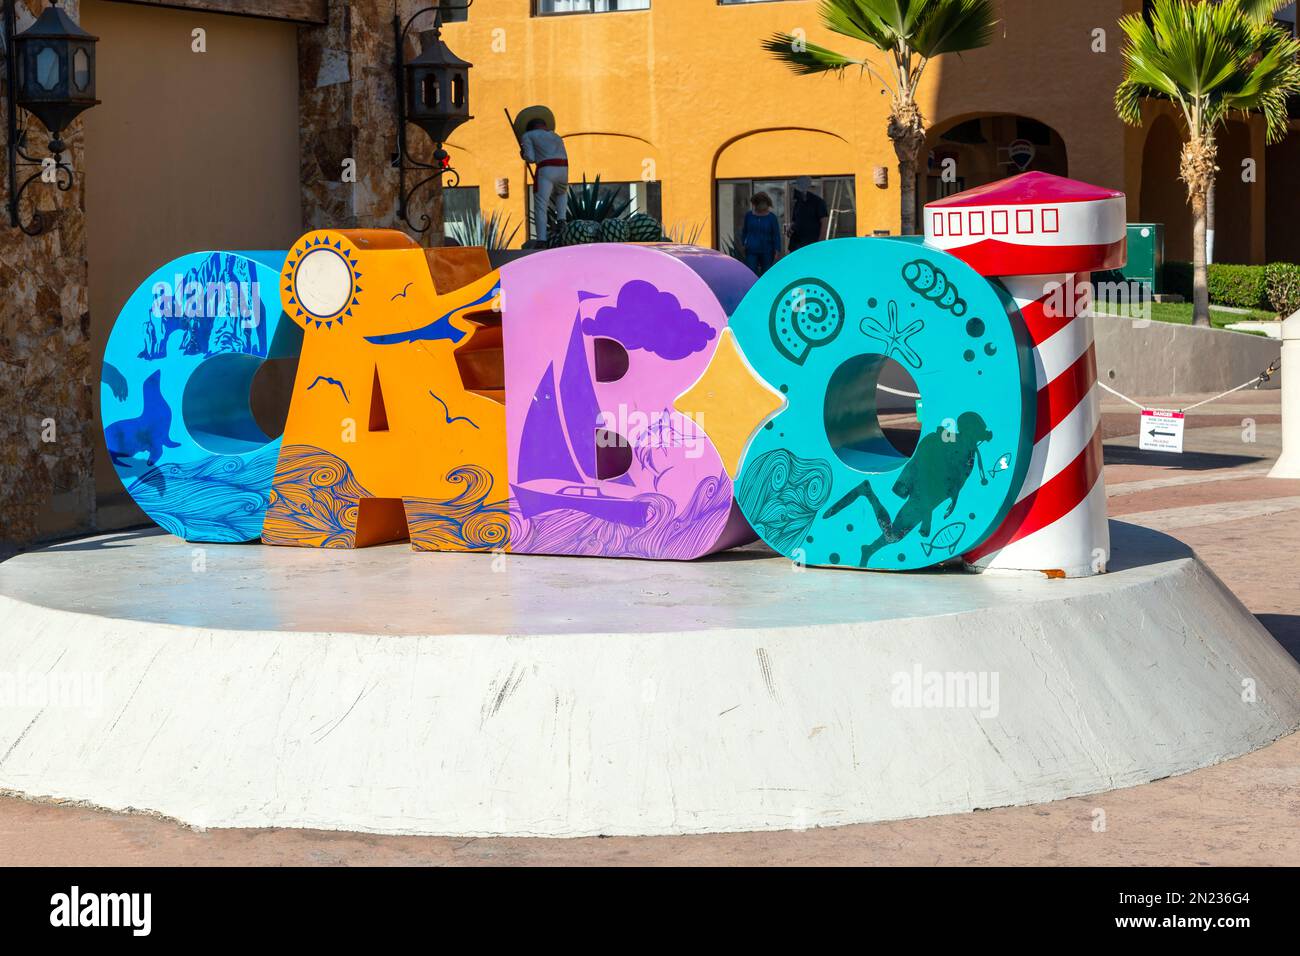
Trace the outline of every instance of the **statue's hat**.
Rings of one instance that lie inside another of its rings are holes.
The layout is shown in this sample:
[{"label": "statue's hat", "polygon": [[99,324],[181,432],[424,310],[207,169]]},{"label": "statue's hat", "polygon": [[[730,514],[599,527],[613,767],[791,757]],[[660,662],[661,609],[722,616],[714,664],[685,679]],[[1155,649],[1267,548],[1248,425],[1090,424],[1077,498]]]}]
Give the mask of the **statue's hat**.
[{"label": "statue's hat", "polygon": [[529,124],[533,121],[539,119],[544,120],[551,130],[555,130],[556,126],[554,114],[548,107],[541,105],[534,105],[523,110],[514,117],[514,130],[517,137],[521,138],[528,129]]}]

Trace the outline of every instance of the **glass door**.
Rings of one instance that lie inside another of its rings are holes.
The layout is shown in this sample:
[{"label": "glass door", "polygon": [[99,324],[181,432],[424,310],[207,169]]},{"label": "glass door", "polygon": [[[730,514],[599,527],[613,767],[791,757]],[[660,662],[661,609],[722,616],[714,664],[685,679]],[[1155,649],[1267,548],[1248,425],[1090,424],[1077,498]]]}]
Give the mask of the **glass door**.
[{"label": "glass door", "polygon": [[[743,227],[745,214],[750,210],[750,198],[760,192],[766,193],[773,203],[773,212],[780,219],[782,234],[782,254],[788,252],[788,227],[792,210],[795,177],[718,180],[716,216],[718,249],[734,255]],[[829,210],[828,238],[857,236],[855,181],[854,176],[810,176],[813,192],[822,197]]]}]

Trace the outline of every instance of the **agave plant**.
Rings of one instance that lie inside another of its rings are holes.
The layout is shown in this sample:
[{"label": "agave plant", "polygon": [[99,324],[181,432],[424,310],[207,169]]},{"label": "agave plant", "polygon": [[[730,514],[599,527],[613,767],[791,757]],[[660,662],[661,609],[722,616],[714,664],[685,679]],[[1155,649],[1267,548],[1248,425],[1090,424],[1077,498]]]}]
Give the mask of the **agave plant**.
[{"label": "agave plant", "polygon": [[[630,207],[630,199],[621,197],[616,189],[602,186],[599,174],[590,184],[584,175],[582,184],[571,184],[568,188],[568,201],[565,221],[590,221],[597,222],[626,216]],[[561,226],[553,204],[548,210],[548,234],[553,234],[557,226]]]},{"label": "agave plant", "polygon": [[1264,116],[1267,139],[1272,143],[1284,137],[1288,129],[1287,97],[1300,92],[1300,43],[1270,23],[1268,5],[1244,0],[1196,2],[1189,0],[1155,0],[1147,19],[1135,13],[1119,20],[1127,41],[1124,51],[1124,78],[1116,92],[1116,110],[1123,121],[1141,126],[1143,102],[1149,98],[1174,102],[1183,123],[1184,143],[1180,160],[1180,177],[1185,182],[1193,216],[1193,323],[1209,326],[1207,267],[1207,208],[1217,168],[1216,132],[1234,114],[1257,112]]},{"label": "agave plant", "polygon": [[511,229],[510,216],[495,209],[485,217],[481,210],[470,211],[456,217],[445,225],[447,236],[463,246],[481,246],[491,251],[507,249],[513,241],[520,227],[517,223]]},{"label": "agave plant", "polygon": [[555,247],[568,246],[599,242],[610,243],[632,242],[637,243],[655,243],[665,241],[660,222],[645,213],[637,213],[631,216],[608,219],[599,222],[585,219],[568,219],[550,234],[550,246]]},{"label": "agave plant", "polygon": [[917,232],[916,186],[919,162],[926,138],[925,121],[917,102],[917,92],[929,61],[940,55],[976,49],[990,43],[997,22],[992,0],[822,0],[819,12],[824,25],[833,32],[864,43],[885,54],[886,64],[880,67],[866,59],[847,56],[787,33],[777,33],[762,43],[764,48],[799,74],[816,74],[857,68],[877,81],[891,96],[887,133],[900,163],[900,231],[907,236]]},{"label": "agave plant", "polygon": [[703,232],[703,224],[697,223],[677,223],[663,232],[667,240],[675,244],[686,245],[698,245]]}]

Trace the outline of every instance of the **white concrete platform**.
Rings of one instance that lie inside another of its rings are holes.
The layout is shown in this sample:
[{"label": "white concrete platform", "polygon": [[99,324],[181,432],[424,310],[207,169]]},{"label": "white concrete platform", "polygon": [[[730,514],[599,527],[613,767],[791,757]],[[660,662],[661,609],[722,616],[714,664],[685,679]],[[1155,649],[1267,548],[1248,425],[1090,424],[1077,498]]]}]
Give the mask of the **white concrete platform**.
[{"label": "white concrete platform", "polygon": [[1037,802],[1131,785],[1197,768],[1258,748],[1300,726],[1300,667],[1197,559],[1173,539],[1114,521],[1112,574],[1080,580],[1047,580],[945,572],[893,575],[831,570],[801,571],[761,550],[745,550],[690,564],[512,556],[494,573],[492,555],[414,554],[401,545],[348,552],[188,544],[160,533],[118,535],[60,545],[0,563],[0,790],[164,814],[199,827],[312,827],[393,833],[487,835],[659,834],[826,826]]}]

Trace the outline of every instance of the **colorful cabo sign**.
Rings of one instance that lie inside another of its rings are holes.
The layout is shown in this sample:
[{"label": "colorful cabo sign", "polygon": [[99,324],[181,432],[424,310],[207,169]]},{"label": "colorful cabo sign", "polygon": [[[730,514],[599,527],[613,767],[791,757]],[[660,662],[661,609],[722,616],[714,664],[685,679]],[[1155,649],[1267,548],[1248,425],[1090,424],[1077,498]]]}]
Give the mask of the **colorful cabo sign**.
[{"label": "colorful cabo sign", "polygon": [[[693,246],[600,244],[534,253],[493,271],[482,249],[425,249],[394,231],[313,231],[284,253],[204,253],[180,258],[149,278],[128,302],[111,335],[105,361],[103,412],[109,453],[134,500],[166,530],[192,541],[262,541],[275,545],[348,548],[406,538],[418,549],[691,559],[761,537],[779,552],[811,565],[897,570],[926,567],[963,554],[979,562],[1031,536],[1061,507],[1091,509],[1086,522],[1069,525],[1076,538],[1106,522],[1099,474],[1075,468],[1068,488],[1054,487],[1052,443],[1067,404],[1093,388],[1096,365],[1076,356],[1064,386],[1043,367],[1049,325],[1074,329],[1092,355],[1087,315],[1037,322],[1033,278],[990,282],[987,262],[1014,263],[1018,244],[1041,271],[1079,273],[1123,261],[1123,219],[1067,214],[1072,252],[1058,262],[1040,234],[1000,234],[997,247],[953,243],[950,229],[936,242],[857,238],[817,244],[785,258],[760,280],[732,258]],[[876,401],[880,373],[891,360],[906,368],[919,388],[920,437],[911,455],[900,454],[885,436]],[[257,425],[248,400],[253,377],[265,359],[296,352],[299,359],[284,437],[270,439]],[[1086,202],[1083,184],[1027,173],[984,200],[1010,214],[1047,201]],[[1099,544],[1040,535],[1047,547],[1018,550],[1015,567],[1082,575],[1100,568],[1076,558]]]}]

